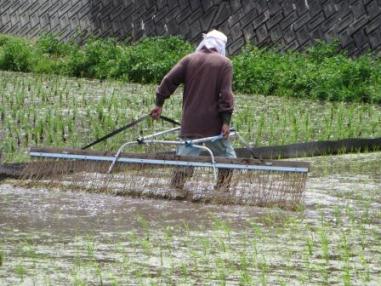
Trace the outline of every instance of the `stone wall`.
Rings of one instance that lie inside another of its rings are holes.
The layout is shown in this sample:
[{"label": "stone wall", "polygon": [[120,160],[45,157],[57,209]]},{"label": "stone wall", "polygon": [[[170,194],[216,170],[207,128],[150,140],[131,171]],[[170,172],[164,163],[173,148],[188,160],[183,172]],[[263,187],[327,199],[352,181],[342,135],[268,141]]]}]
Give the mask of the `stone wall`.
[{"label": "stone wall", "polygon": [[64,39],[74,38],[82,40],[93,34],[105,37],[114,37],[121,40],[127,39],[134,41],[146,36],[167,35],[180,35],[195,43],[199,41],[202,33],[214,28],[224,31],[229,37],[229,54],[236,53],[246,43],[253,43],[259,46],[275,46],[284,49],[302,49],[310,45],[317,39],[328,40],[339,39],[343,48],[347,49],[351,55],[357,55],[369,50],[381,52],[381,0],[204,0],[44,0],[0,0],[0,32],[35,37],[45,32],[52,32]]}]

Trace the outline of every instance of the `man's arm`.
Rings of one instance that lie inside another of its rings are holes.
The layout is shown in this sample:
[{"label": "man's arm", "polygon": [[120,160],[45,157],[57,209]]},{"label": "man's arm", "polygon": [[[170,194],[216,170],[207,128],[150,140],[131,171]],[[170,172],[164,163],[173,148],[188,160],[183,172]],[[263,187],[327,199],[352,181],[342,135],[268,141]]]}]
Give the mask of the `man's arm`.
[{"label": "man's arm", "polygon": [[160,117],[163,105],[165,100],[170,97],[170,96],[176,89],[179,85],[185,81],[185,74],[187,57],[185,57],[177,63],[167,74],[163,79],[158,87],[156,91],[156,100],[155,102],[156,106],[152,109],[151,114],[152,118],[157,119]]},{"label": "man's arm", "polygon": [[231,117],[233,112],[234,106],[234,96],[232,90],[232,85],[233,71],[231,62],[228,62],[225,66],[222,72],[221,87],[219,100],[218,105],[218,110],[223,121],[223,124],[221,132],[226,139],[229,135]]}]

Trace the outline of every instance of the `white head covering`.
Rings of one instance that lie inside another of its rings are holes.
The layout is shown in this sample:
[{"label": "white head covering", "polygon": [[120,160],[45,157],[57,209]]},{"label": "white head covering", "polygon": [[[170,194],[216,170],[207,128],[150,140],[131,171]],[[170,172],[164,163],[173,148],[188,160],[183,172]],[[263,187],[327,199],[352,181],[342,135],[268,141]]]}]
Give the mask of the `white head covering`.
[{"label": "white head covering", "polygon": [[213,30],[206,34],[203,34],[203,39],[196,49],[196,51],[200,51],[204,46],[208,49],[216,49],[218,53],[219,53],[225,57],[226,51],[227,36],[221,32],[216,30]]}]

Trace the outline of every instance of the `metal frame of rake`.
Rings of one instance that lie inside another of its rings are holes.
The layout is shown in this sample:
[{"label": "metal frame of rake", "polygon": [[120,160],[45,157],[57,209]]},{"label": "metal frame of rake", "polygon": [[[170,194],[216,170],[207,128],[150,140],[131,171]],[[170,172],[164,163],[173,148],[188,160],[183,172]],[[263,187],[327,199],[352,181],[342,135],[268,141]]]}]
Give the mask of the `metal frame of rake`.
[{"label": "metal frame of rake", "polygon": [[[221,158],[216,162],[215,156],[210,148],[202,145],[203,143],[216,141],[224,137],[220,135],[190,140],[155,140],[156,137],[178,131],[181,127],[176,127],[171,129],[140,137],[133,141],[127,142],[121,145],[115,154],[105,155],[82,151],[81,153],[74,150],[64,149],[60,153],[58,149],[44,148],[31,148],[29,153],[31,157],[38,157],[54,159],[95,161],[106,162],[111,163],[107,173],[111,173],[116,163],[127,164],[136,164],[163,165],[185,167],[204,167],[213,169],[214,178],[217,179],[217,169],[235,169],[246,170],[269,171],[281,172],[302,173],[308,173],[310,164],[302,162],[285,162],[268,160],[266,161],[256,159],[252,160],[244,160],[225,158]],[[140,155],[131,156],[131,154],[122,155],[122,152],[125,147],[143,144],[158,144],[179,145],[192,146],[206,151],[210,156],[210,162],[198,158],[186,156],[177,156],[178,158],[171,160],[168,158],[161,159],[160,156],[156,158],[150,158],[146,156],[138,156]],[[236,136],[242,140],[237,131],[231,129],[230,137]]]},{"label": "metal frame of rake", "polygon": [[[230,158],[216,157],[212,150],[204,144],[222,139],[222,135],[187,140],[181,139],[166,140],[157,138],[178,131],[181,127],[176,127],[170,129],[139,137],[134,141],[129,141],[122,144],[116,152],[94,151],[79,149],[44,147],[31,148],[29,154],[33,157],[38,159],[45,158],[49,161],[37,162],[24,170],[25,178],[51,178],[53,182],[66,184],[73,179],[73,187],[100,190],[126,194],[171,198],[172,194],[166,186],[174,179],[179,171],[183,171],[183,175],[188,178],[185,187],[194,200],[204,199],[208,201],[210,196],[219,203],[221,192],[214,192],[213,188],[220,186],[220,175],[227,176],[226,171],[235,170],[234,174],[230,172],[233,179],[229,183],[223,197],[222,203],[267,205],[277,201],[283,204],[294,204],[299,202],[302,197],[309,168],[309,163],[297,161],[263,160],[257,158],[252,150],[235,129],[230,129],[230,137],[238,138],[246,147],[254,158]],[[191,146],[201,149],[204,156],[177,156],[171,152],[147,153],[124,153],[123,151],[135,145],[158,145]],[[121,128],[120,128],[88,145],[94,145],[140,122],[149,116],[145,116]],[[195,172],[192,181],[186,172],[191,170]],[[105,175],[112,172],[111,176]],[[213,180],[214,186],[210,184]]]}]

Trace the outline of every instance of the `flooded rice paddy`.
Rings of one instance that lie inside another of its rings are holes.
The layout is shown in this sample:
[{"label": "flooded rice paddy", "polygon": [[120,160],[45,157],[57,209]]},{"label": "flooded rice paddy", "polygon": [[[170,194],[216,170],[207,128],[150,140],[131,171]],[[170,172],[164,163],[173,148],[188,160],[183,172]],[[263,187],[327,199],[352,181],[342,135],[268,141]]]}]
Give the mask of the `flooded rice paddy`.
[{"label": "flooded rice paddy", "polygon": [[[247,206],[233,206],[134,198],[109,194],[68,191],[52,188],[29,188],[22,182],[7,180],[0,183],[0,285],[362,285],[381,285],[381,153],[318,157],[309,160],[312,165],[303,202],[295,211]],[[94,81],[53,76],[0,72],[0,147],[5,161],[10,162],[28,160],[27,148],[34,145],[69,147],[79,147],[149,112],[154,102],[155,86],[106,81]],[[266,146],[318,140],[331,140],[356,137],[373,138],[381,136],[381,106],[372,104],[320,102],[296,98],[237,95],[234,125],[248,142],[257,146]],[[99,150],[115,150],[120,144],[145,132],[168,128],[165,124],[148,121],[128,134],[124,133],[98,146]],[[181,111],[181,88],[166,104],[164,114],[179,120]]]},{"label": "flooded rice paddy", "polygon": [[381,285],[381,153],[370,153],[309,158],[313,169],[309,176],[303,204],[295,211],[247,206],[233,206],[133,198],[94,193],[61,191],[57,189],[25,188],[20,183],[9,180],[0,185],[0,285]]}]

